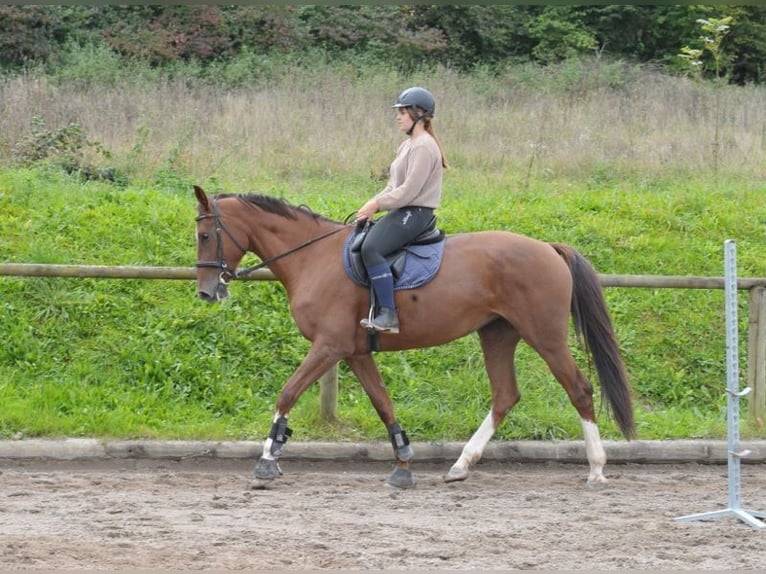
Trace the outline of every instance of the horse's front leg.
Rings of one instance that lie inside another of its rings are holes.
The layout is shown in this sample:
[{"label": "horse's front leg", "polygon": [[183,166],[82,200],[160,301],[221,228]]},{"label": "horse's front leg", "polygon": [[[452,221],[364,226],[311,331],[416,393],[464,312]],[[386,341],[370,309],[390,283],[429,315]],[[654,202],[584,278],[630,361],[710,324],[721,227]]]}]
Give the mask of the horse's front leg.
[{"label": "horse's front leg", "polygon": [[326,347],[315,343],[298,368],[290,378],[283,388],[277,401],[276,410],[269,435],[265,441],[262,454],[253,471],[255,479],[253,483],[253,488],[260,488],[282,474],[278,461],[283,453],[286,442],[291,434],[291,429],[287,426],[289,412],[306,389],[330,369],[339,359],[339,355]]},{"label": "horse's front leg", "polygon": [[395,455],[395,468],[386,480],[389,485],[399,488],[408,488],[415,485],[410,467],[414,454],[407,435],[397,422],[394,413],[392,401],[372,356],[368,355],[359,355],[346,359],[346,362],[360,381],[372,404],[388,431]]}]

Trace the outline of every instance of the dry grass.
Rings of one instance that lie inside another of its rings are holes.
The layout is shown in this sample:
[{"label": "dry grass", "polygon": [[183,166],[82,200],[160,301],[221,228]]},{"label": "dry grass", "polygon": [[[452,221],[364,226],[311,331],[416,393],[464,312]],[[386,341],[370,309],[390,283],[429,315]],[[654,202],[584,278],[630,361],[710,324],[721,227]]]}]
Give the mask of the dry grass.
[{"label": "dry grass", "polygon": [[[745,177],[763,178],[766,165],[766,89],[754,87],[721,87],[717,105],[715,87],[647,71],[620,71],[592,64],[569,79],[566,72],[511,70],[498,78],[480,74],[460,75],[444,69],[406,79],[393,74],[363,75],[328,68],[314,71],[296,70],[265,86],[230,89],[178,80],[142,85],[127,83],[113,87],[57,85],[41,77],[21,76],[0,81],[0,159],[7,161],[16,143],[29,133],[32,117],[41,117],[52,130],[76,121],[90,137],[113,153],[111,164],[133,176],[146,177],[162,168],[171,168],[202,181],[212,178],[224,185],[238,185],[263,177],[296,178],[344,173],[364,177],[384,171],[400,138],[394,126],[389,106],[399,90],[411,84],[428,85],[438,100],[436,127],[456,168],[487,173],[518,173],[518,178],[585,175],[604,168],[648,174],[709,173],[737,173]],[[720,131],[716,140],[716,113]]]}]

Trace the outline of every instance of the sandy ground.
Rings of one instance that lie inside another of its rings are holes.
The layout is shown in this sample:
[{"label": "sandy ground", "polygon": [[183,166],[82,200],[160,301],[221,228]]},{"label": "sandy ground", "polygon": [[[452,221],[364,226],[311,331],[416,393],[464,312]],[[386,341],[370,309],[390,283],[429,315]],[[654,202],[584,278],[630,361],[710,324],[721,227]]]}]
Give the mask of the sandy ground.
[{"label": "sandy ground", "polygon": [[[315,463],[285,460],[282,465],[285,475],[265,490],[250,489],[250,461],[197,459],[184,461],[125,460],[88,462],[0,461],[0,569],[317,570],[444,570],[547,569],[728,570],[766,567],[766,529],[755,529],[733,516],[693,522],[677,522],[676,517],[728,508],[728,482],[726,465],[608,465],[609,486],[596,492],[585,488],[586,465],[553,463],[480,463],[466,482],[446,484],[440,479],[450,464],[415,464],[417,486],[406,491],[394,490],[383,483],[391,465],[384,463]],[[741,465],[742,508],[766,512],[766,465]]]}]

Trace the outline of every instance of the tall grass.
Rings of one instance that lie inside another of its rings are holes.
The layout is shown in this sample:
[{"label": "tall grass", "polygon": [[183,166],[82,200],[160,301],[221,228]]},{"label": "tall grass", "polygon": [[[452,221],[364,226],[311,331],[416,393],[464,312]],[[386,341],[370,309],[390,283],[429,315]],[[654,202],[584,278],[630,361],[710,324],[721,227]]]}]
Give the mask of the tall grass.
[{"label": "tall grass", "polygon": [[[436,127],[456,168],[502,174],[511,172],[526,186],[531,178],[578,177],[605,169],[654,176],[671,173],[711,177],[714,148],[720,173],[761,179],[766,163],[766,89],[755,87],[722,87],[717,105],[715,87],[639,68],[599,62],[573,61],[549,69],[512,67],[500,73],[478,70],[469,76],[440,68],[407,76],[377,68],[371,70],[340,64],[296,67],[288,62],[262,80],[227,88],[205,77],[135,75],[100,83],[78,81],[63,70],[58,76],[22,75],[0,81],[0,155],[8,164],[14,145],[28,134],[33,118],[40,117],[52,130],[75,122],[113,154],[109,163],[131,176],[147,178],[170,168],[203,182],[210,179],[235,188],[259,178],[295,179],[351,173],[364,177],[382,173],[400,136],[393,128],[390,105],[401,88],[418,83],[430,87],[437,97]],[[721,118],[720,134],[715,132],[715,114]]]}]

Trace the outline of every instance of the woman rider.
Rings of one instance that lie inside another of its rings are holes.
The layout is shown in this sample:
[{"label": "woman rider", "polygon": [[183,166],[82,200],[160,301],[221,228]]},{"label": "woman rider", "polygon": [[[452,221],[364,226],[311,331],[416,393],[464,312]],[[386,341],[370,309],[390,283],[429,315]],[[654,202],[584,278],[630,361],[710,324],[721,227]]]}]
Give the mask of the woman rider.
[{"label": "woman rider", "polygon": [[385,257],[411,241],[428,228],[433,219],[435,209],[439,207],[441,199],[443,169],[448,165],[439,140],[435,134],[431,122],[435,112],[435,99],[429,91],[420,87],[412,87],[402,92],[393,106],[397,111],[397,119],[400,129],[409,136],[399,147],[390,168],[390,176],[386,187],[363,205],[356,214],[356,222],[366,221],[379,211],[388,212],[371,227],[361,247],[361,254],[380,308],[379,312],[373,319],[365,318],[360,322],[363,327],[381,332],[399,333],[399,324],[394,299],[394,280]]}]

